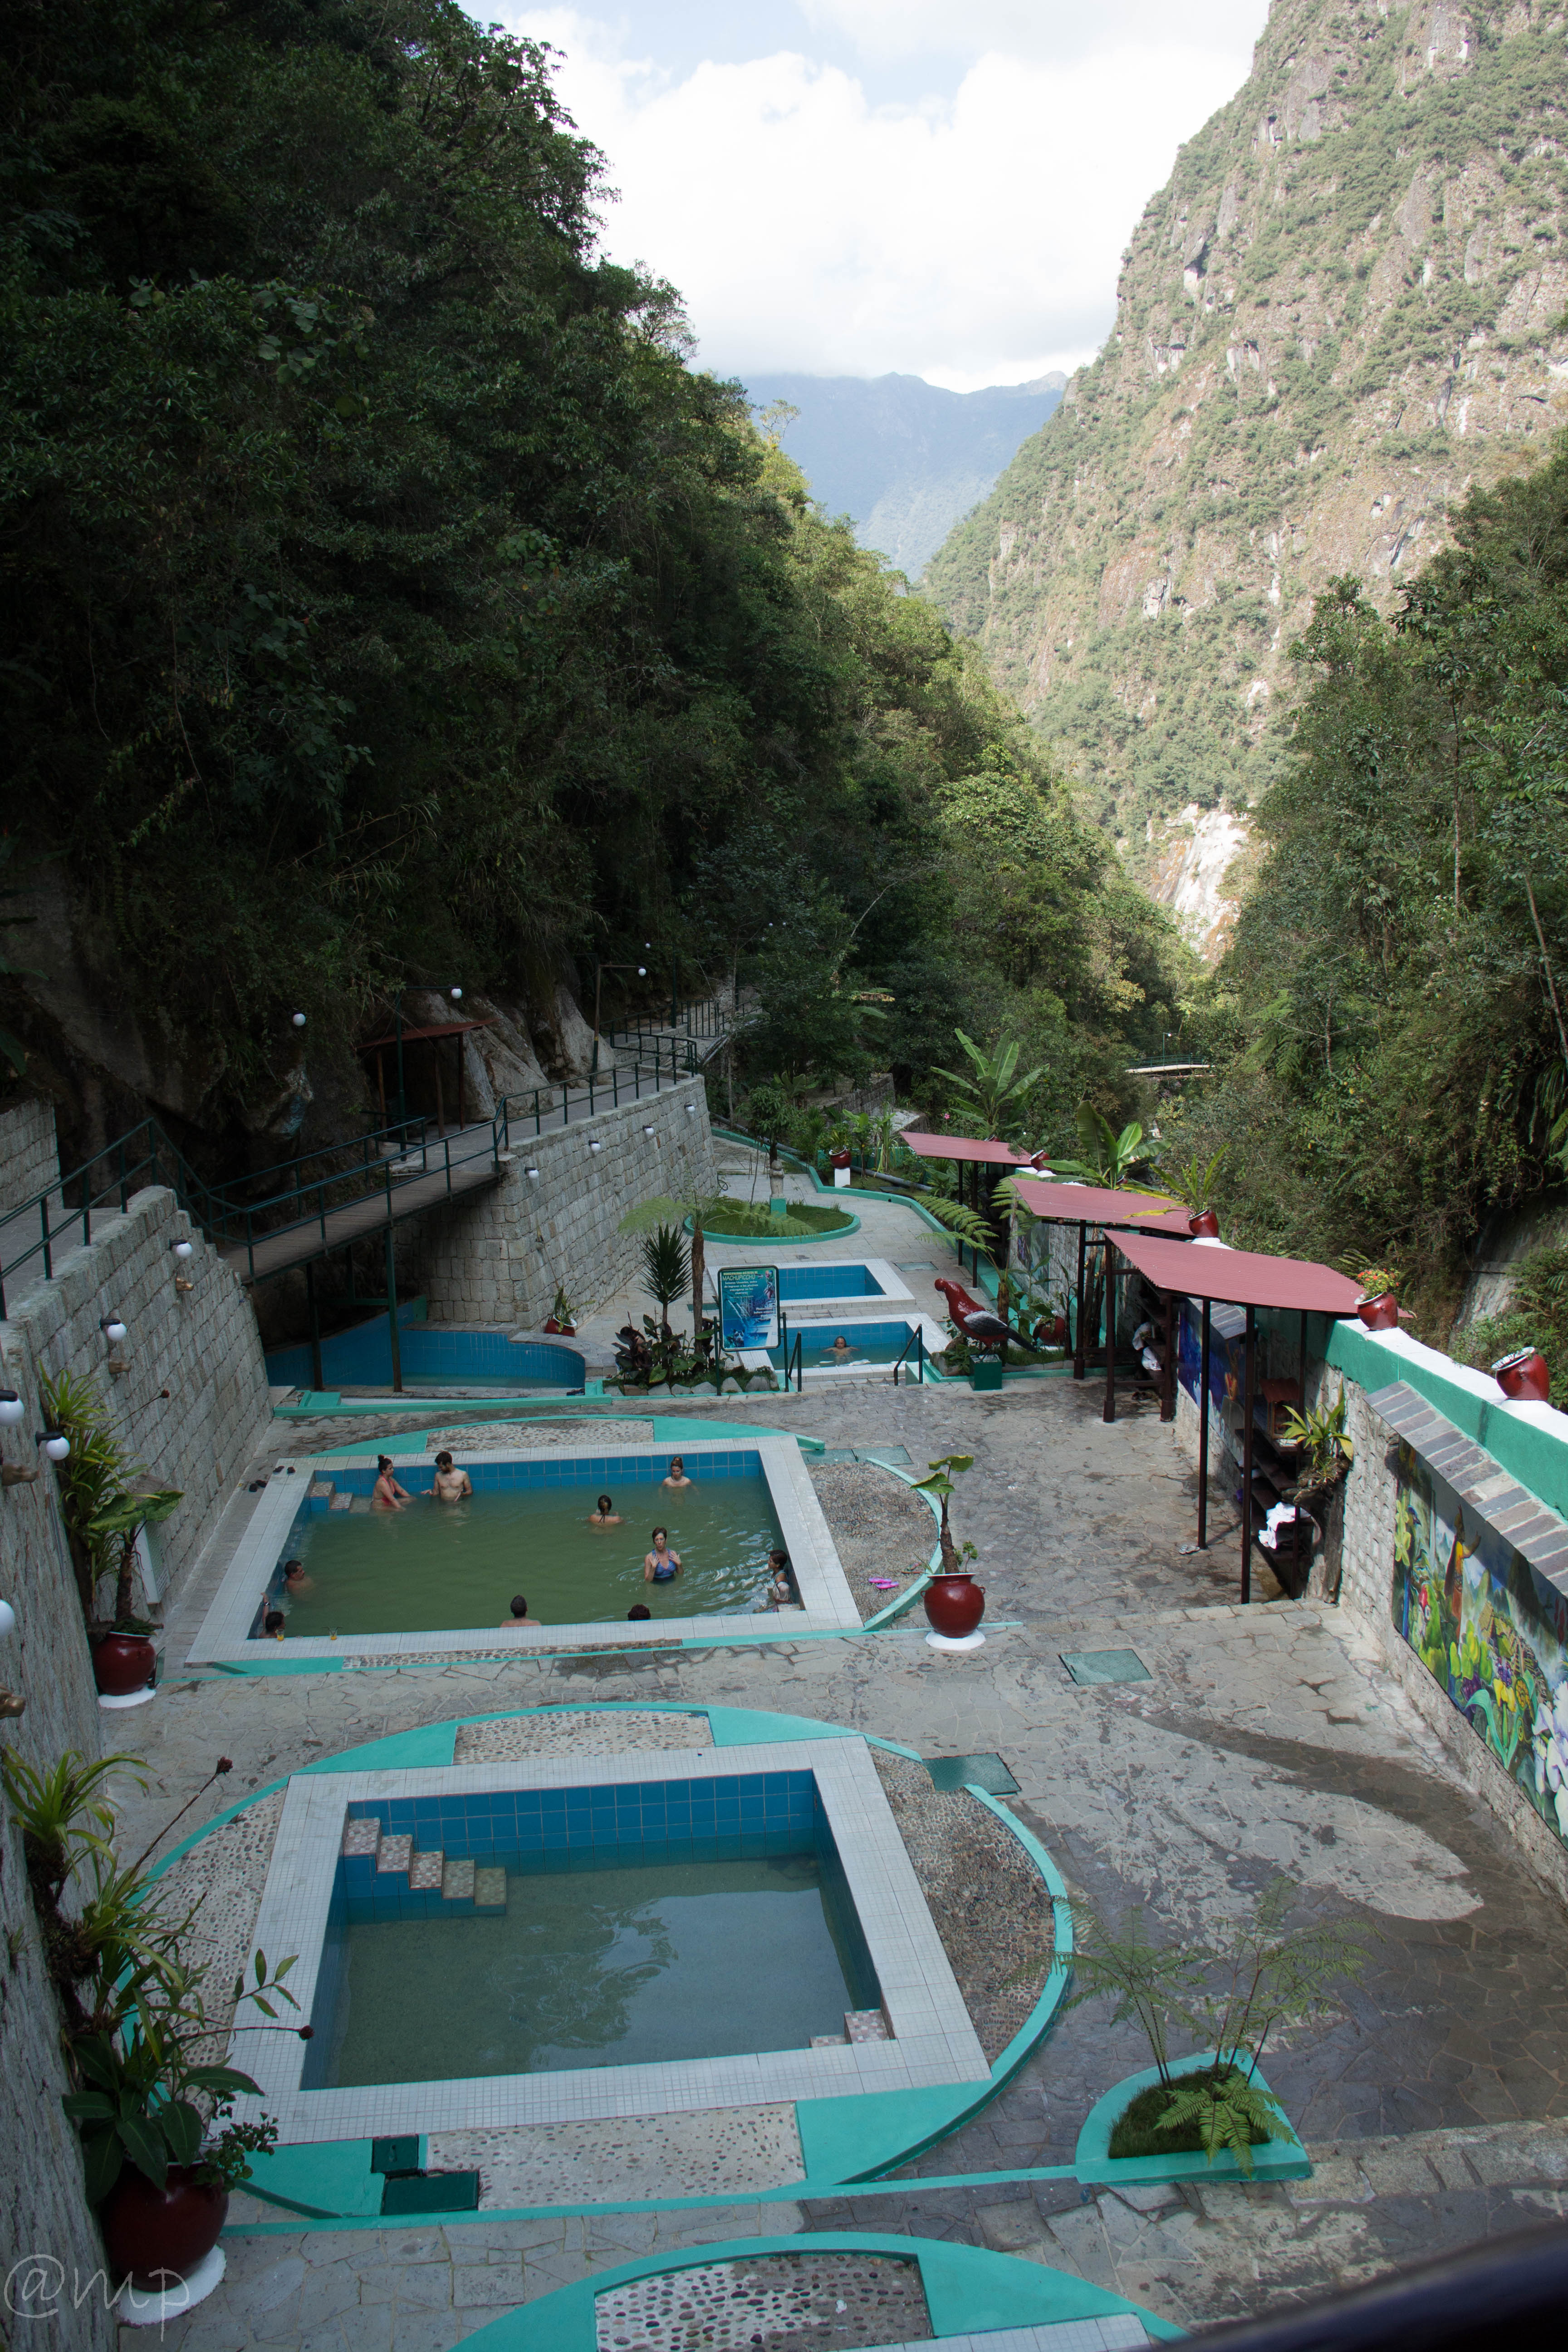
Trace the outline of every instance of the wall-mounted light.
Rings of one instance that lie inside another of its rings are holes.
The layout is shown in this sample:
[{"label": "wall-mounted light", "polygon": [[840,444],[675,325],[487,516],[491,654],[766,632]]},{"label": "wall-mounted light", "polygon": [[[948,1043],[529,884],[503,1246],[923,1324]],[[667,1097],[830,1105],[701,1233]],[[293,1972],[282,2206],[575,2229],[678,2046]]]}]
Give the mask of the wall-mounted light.
[{"label": "wall-mounted light", "polygon": [[19,1423],[25,1416],[26,1407],[18,1392],[7,1389],[0,1391],[0,1425],[8,1426]]},{"label": "wall-mounted light", "polygon": [[604,1148],[601,1139],[596,1138],[589,1138],[588,1142],[588,1149],[591,1153],[597,1153]]},{"label": "wall-mounted light", "polygon": [[307,1024],[307,1015],[302,1012],[295,1012],[291,1017],[292,1025],[297,1029],[302,1029]]},{"label": "wall-mounted light", "polygon": [[44,1430],[36,1433],[36,1442],[42,1449],[47,1459],[58,1464],[69,1456],[72,1448],[68,1438],[63,1432]]},{"label": "wall-mounted light", "polygon": [[127,1337],[128,1327],[118,1316],[112,1315],[100,1319],[100,1328],[111,1344],[117,1344]]},{"label": "wall-mounted light", "polygon": [[638,966],[637,969],[637,977],[647,977],[647,966]]},{"label": "wall-mounted light", "polygon": [[[6,1688],[0,1688],[0,1719],[16,1719],[25,1712],[26,1700]],[[15,1629],[16,1622],[15,1612],[7,1602],[0,1600],[0,1639],[8,1636]]]},{"label": "wall-mounted light", "polygon": [[451,1000],[455,1003],[462,1001],[464,992],[461,987],[455,986],[450,989],[449,992]]},{"label": "wall-mounted light", "polygon": [[0,1599],[0,1638],[5,1638],[15,1630],[16,1622],[15,1612],[8,1602]]},{"label": "wall-mounted light", "polygon": [[655,1129],[653,1126],[645,1124],[642,1130],[646,1138],[652,1138],[655,1134]]},{"label": "wall-mounted light", "polygon": [[194,1244],[186,1238],[173,1242],[170,1245],[172,1252],[175,1258],[183,1262],[189,1259],[194,1254]]},{"label": "wall-mounted light", "polygon": [[694,1115],[696,1110],[696,1106],[694,1102],[688,1101],[684,1106],[685,1112],[689,1115]]},{"label": "wall-mounted light", "polygon": [[538,1167],[531,1165],[525,1168],[525,1176],[531,1180],[538,1180],[541,1172]]}]

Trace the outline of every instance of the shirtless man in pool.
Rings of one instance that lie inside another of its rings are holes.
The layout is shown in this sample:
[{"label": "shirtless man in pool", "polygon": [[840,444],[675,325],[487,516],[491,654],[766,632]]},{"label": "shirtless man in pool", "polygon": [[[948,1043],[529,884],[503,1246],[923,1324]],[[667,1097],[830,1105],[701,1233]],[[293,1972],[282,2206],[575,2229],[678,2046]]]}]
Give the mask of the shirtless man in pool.
[{"label": "shirtless man in pool", "polygon": [[452,1453],[443,1450],[436,1455],[432,1492],[437,1499],[446,1504],[472,1496],[474,1491],[468,1472],[454,1467]]}]

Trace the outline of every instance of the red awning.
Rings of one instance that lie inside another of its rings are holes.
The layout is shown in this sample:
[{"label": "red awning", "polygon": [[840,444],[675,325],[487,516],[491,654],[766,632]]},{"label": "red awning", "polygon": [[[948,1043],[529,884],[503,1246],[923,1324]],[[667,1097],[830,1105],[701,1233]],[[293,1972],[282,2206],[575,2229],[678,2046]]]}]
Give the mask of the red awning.
[{"label": "red awning", "polygon": [[1114,1189],[1021,1177],[1013,1179],[1018,1197],[1036,1217],[1053,1222],[1085,1223],[1118,1229],[1133,1225],[1187,1235],[1190,1213],[1167,1196],[1125,1189]]},{"label": "red awning", "polygon": [[1237,1306],[1348,1316],[1362,1295],[1361,1285],[1325,1265],[1137,1234],[1117,1238],[1116,1249],[1160,1290]]},{"label": "red awning", "polygon": [[1029,1165],[1029,1156],[1003,1141],[902,1130],[898,1139],[920,1156],[933,1159],[1013,1166]]},{"label": "red awning", "polygon": [[[493,1024],[495,1015],[483,1018],[418,1027],[404,1027],[401,1041],[405,1045],[415,1042],[451,1037]],[[361,1053],[395,1047],[398,1042],[396,1034],[364,1042],[354,1049]]]}]

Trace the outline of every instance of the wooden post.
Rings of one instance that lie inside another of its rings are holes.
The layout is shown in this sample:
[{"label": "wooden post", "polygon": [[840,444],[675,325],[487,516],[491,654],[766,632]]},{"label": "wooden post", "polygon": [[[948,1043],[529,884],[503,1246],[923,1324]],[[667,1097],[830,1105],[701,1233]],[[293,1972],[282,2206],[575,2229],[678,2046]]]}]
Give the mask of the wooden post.
[{"label": "wooden post", "polygon": [[305,1274],[310,1339],[312,1385],[318,1392],[324,1388],[319,1314],[315,1290],[313,1263],[307,1263]]},{"label": "wooden post", "polygon": [[1114,1242],[1108,1232],[1105,1237],[1105,1324],[1106,1386],[1102,1419],[1107,1424],[1115,1421],[1116,1278],[1114,1268]]},{"label": "wooden post", "polygon": [[1244,1606],[1251,1599],[1252,1497],[1256,1347],[1256,1308],[1247,1306],[1244,1343],[1242,1500],[1242,1560],[1240,1598]]},{"label": "wooden post", "polygon": [[1176,1408],[1176,1338],[1178,1323],[1175,1295],[1168,1291],[1163,1296],[1163,1330],[1164,1345],[1164,1369],[1162,1381],[1160,1420],[1163,1423],[1174,1422]]},{"label": "wooden post", "polygon": [[1200,1349],[1198,1496],[1197,1549],[1201,1551],[1206,1549],[1206,1534],[1211,1350],[1211,1301],[1205,1297],[1201,1303],[1201,1345]]},{"label": "wooden post", "polygon": [[394,1393],[401,1394],[403,1391],[397,1307],[394,1227],[389,1221],[385,1233],[385,1273],[390,1351]]},{"label": "wooden post", "polygon": [[1078,1239],[1077,1310],[1075,1318],[1073,1377],[1079,1381],[1086,1377],[1086,1358],[1084,1334],[1086,1269],[1086,1223],[1081,1219],[1079,1223]]}]

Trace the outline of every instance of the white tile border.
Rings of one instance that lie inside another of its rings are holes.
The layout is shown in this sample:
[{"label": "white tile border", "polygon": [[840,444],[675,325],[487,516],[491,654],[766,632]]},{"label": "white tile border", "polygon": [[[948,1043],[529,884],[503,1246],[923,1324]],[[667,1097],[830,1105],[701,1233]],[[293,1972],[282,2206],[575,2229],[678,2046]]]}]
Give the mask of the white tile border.
[{"label": "white tile border", "polygon": [[310,2018],[348,1805],[364,1800],[624,1784],[636,1780],[706,1780],[808,1769],[816,1781],[894,2031],[889,2041],[672,2063],[339,2089],[301,2089],[306,2047],[290,2034],[237,2029],[231,2037],[229,2061],[258,2081],[262,2095],[238,2101],[237,2114],[275,2116],[284,2144],[495,2126],[518,2126],[589,2117],[661,2114],[986,2081],[985,2059],[863,1738],[847,1738],[694,1751],[647,1750],[445,1768],[299,1776],[290,1779],[251,1948],[299,1958],[289,1979],[303,2018]]},{"label": "white tile border", "polygon": [[[772,1640],[792,1630],[859,1630],[861,1621],[798,1445],[793,1438],[761,1436],[685,1445],[688,1454],[758,1455],[804,1606],[784,1615],[747,1612],[634,1622],[614,1620],[526,1628],[488,1626],[289,1640],[282,1646],[289,1660],[340,1661],[348,1656],[370,1664],[452,1651],[548,1652],[563,1648],[656,1646],[752,1625]],[[334,1464],[296,1458],[294,1477],[274,1472],[234,1550],[232,1559],[186,1655],[185,1664],[262,1662],[268,1653],[248,1635],[258,1605],[314,1475],[331,1476],[334,1466],[374,1466],[380,1452],[389,1453],[395,1465],[432,1466],[420,1433],[417,1449],[386,1438]],[[461,1464],[577,1462],[615,1457],[667,1461],[677,1447],[660,1444],[574,1444],[545,1448],[452,1449]]]},{"label": "white tile border", "polygon": [[848,1332],[862,1324],[879,1326],[898,1322],[923,1328],[927,1359],[950,1345],[949,1334],[932,1316],[889,1305],[879,1310],[871,1301],[852,1302],[855,1312],[825,1314],[790,1323],[789,1339],[792,1355],[796,1337],[802,1338],[802,1370],[805,1381],[864,1381],[891,1370],[886,1366],[848,1365],[841,1367],[806,1360],[813,1349],[821,1354],[816,1334],[842,1328]]}]

